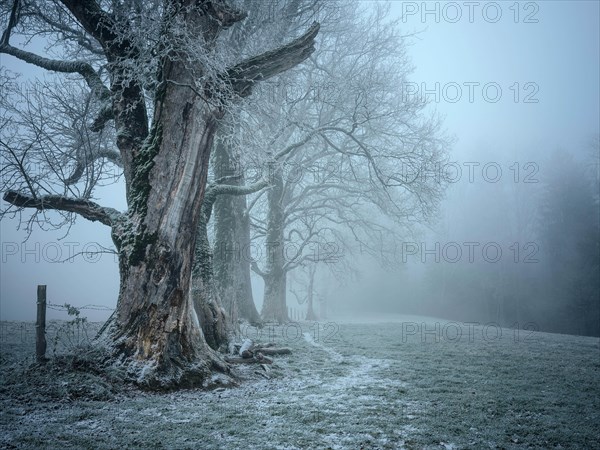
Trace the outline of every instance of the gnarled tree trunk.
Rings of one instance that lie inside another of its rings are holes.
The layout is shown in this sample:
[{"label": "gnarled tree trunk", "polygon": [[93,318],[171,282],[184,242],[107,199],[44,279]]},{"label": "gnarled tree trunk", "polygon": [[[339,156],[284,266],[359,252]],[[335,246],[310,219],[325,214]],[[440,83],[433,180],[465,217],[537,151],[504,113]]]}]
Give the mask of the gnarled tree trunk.
[{"label": "gnarled tree trunk", "polygon": [[211,108],[187,86],[194,81],[183,63],[169,61],[165,63],[162,76],[164,84],[157,96],[152,130],[140,152],[133,160],[133,176],[129,191],[130,209],[128,217],[113,233],[119,249],[121,285],[112,336],[120,353],[145,367],[139,374],[139,382],[154,387],[167,387],[171,385],[196,385],[203,382],[214,366],[222,366],[218,357],[206,344],[189,294],[194,253],[201,205],[207,178],[209,156],[220,111]]},{"label": "gnarled tree trunk", "polygon": [[[197,234],[207,179],[209,157],[221,110],[211,106],[195,87],[195,80],[187,66],[189,61],[180,61],[177,55],[169,55],[165,60],[154,112],[153,127],[141,151],[133,160],[134,166],[129,196],[130,209],[128,218],[114,234],[120,250],[121,287],[113,335],[119,351],[137,365],[140,360],[145,368],[140,371],[139,382],[154,387],[197,385],[205,381],[212,368],[226,368],[221,359],[207,344],[189,294]],[[316,24],[304,35],[288,45],[241,63],[228,71],[226,75],[238,95],[248,95],[253,84],[296,65],[312,52],[312,42],[319,28]],[[197,301],[211,346],[218,347],[223,343],[225,330],[220,323],[223,319],[218,303],[208,298]],[[205,31],[206,36],[216,26],[214,19],[188,13],[185,19],[198,21],[195,26]],[[205,284],[199,293],[210,293],[213,287]]]},{"label": "gnarled tree trunk", "polygon": [[[207,100],[201,91],[209,92],[209,85],[199,86],[198,82],[205,68],[201,60],[194,60],[190,49],[181,47],[181,33],[203,37],[207,51],[221,30],[244,18],[243,14],[228,8],[224,2],[197,3],[193,0],[185,0],[175,9],[172,4],[165,10],[164,25],[165,42],[171,42],[172,46],[163,45],[154,103],[152,126],[142,143],[136,138],[145,119],[135,110],[144,102],[142,90],[135,81],[119,82],[121,73],[125,73],[121,61],[135,55],[132,46],[123,43],[110,20],[93,0],[80,2],[66,1],[70,10],[84,25],[87,30],[98,38],[115,64],[112,72],[113,110],[127,186],[128,213],[112,225],[112,235],[119,252],[120,289],[117,307],[107,334],[110,344],[122,361],[136,376],[139,384],[153,388],[204,385],[213,369],[228,370],[222,360],[207,344],[190,296],[191,278],[198,226],[207,178],[210,153],[223,103]],[[119,24],[125,34],[127,24]]]}]

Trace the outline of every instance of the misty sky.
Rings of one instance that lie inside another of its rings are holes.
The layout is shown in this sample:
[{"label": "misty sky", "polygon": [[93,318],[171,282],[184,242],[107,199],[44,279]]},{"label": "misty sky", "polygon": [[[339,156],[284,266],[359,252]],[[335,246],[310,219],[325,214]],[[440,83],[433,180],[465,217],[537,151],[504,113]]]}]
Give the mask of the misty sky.
[{"label": "misty sky", "polygon": [[[452,160],[484,163],[496,161],[504,167],[507,161],[528,162],[558,148],[579,152],[592,137],[600,132],[599,69],[599,2],[524,2],[519,4],[516,24],[514,2],[481,2],[471,11],[462,3],[426,3],[431,12],[438,8],[439,14],[429,13],[423,17],[420,2],[393,2],[392,12],[397,15],[406,12],[402,29],[404,34],[419,32],[408,51],[416,70],[410,78],[419,90],[424,86],[431,92],[439,82],[439,100],[432,105],[445,119],[445,129],[457,138],[451,153]],[[4,219],[1,224],[2,258],[1,265],[0,316],[1,320],[34,320],[36,284],[47,284],[49,302],[115,306],[118,292],[118,272],[115,255],[78,256],[71,262],[53,263],[83,250],[96,250],[95,242],[110,248],[109,228],[80,219],[64,238],[66,231],[46,232],[36,229],[25,244],[26,232],[17,230],[18,220]],[[124,187],[117,186],[97,191],[100,203],[124,209]],[[3,54],[0,63],[24,75],[39,73]],[[90,319],[104,318],[107,314],[85,311]],[[469,181],[464,177],[450,189],[456,190]],[[50,310],[49,318],[66,318]],[[456,86],[462,87],[462,96],[458,99]],[[398,86],[398,96],[407,87]],[[468,86],[473,86],[471,103]],[[258,294],[255,299],[260,305],[261,299]],[[526,98],[538,103],[525,103]]]}]

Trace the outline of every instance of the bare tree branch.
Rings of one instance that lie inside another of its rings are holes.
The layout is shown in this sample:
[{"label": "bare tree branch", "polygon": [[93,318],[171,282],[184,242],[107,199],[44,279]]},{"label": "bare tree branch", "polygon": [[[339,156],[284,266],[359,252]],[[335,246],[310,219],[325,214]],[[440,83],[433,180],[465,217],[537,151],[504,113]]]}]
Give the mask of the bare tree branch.
[{"label": "bare tree branch", "polygon": [[[123,61],[135,60],[141,52],[134,42],[128,38],[129,27],[127,23],[116,24],[114,19],[94,0],[61,0],[62,4],[66,7],[85,30],[101,44],[108,61],[111,74],[111,91],[114,97],[112,108],[105,106],[91,128],[96,131],[100,130],[109,119],[114,118],[118,129],[122,130],[117,143],[123,157],[130,158],[148,133],[148,118],[144,98],[144,93],[139,81],[127,75],[127,68],[122,65]],[[128,178],[127,167],[125,173]]]},{"label": "bare tree branch", "polygon": [[263,180],[247,186],[230,185],[222,184],[208,186],[205,193],[202,206],[202,212],[207,223],[212,214],[212,210],[214,203],[219,195],[234,195],[238,196],[251,194],[259,191],[269,185],[269,181]]},{"label": "bare tree branch", "polygon": [[253,272],[254,272],[258,275],[263,278],[267,276],[267,273],[261,270],[258,265],[256,261],[252,260],[250,264],[250,266]]},{"label": "bare tree branch", "polygon": [[40,210],[57,210],[76,213],[91,221],[99,221],[108,226],[114,226],[118,221],[124,217],[124,214],[112,208],[100,206],[94,202],[81,199],[73,199],[61,196],[53,195],[49,195],[35,198],[15,191],[6,191],[3,196],[4,201],[21,208],[34,208]]},{"label": "bare tree branch", "polygon": [[46,70],[64,73],[77,73],[82,76],[92,91],[101,99],[106,99],[110,97],[110,93],[92,66],[82,61],[65,61],[46,58],[30,52],[16,48],[7,43],[3,41],[0,45],[0,53],[4,53],[15,57],[23,61],[37,66]]},{"label": "bare tree branch", "polygon": [[288,44],[276,49],[248,59],[227,70],[225,75],[225,79],[230,81],[234,90],[239,96],[244,97],[249,95],[254,84],[277,75],[294,67],[309,57],[315,51],[314,40],[319,30],[320,26],[316,21],[303,35]]},{"label": "bare tree branch", "polygon": [[71,175],[63,181],[67,185],[71,185],[77,183],[81,178],[85,172],[86,169],[98,159],[104,158],[116,165],[122,168],[122,162],[120,154],[118,152],[111,150],[103,150],[105,151],[100,151],[94,154],[89,158],[80,157],[77,161],[77,163]]},{"label": "bare tree branch", "polygon": [[12,30],[17,23],[19,16],[20,4],[19,0],[14,0],[6,30],[4,31],[0,40],[0,47],[9,45],[9,41]]},{"label": "bare tree branch", "polygon": [[[94,95],[102,102],[106,103],[110,98],[110,92],[103,82],[98,74],[91,65],[83,61],[69,61],[46,58],[31,52],[20,49],[13,46],[9,43],[12,30],[18,24],[20,4],[19,0],[15,0],[12,8],[8,24],[0,40],[0,53],[5,53],[23,61],[47,70],[62,73],[77,73],[82,76]],[[102,111],[92,126],[92,131],[99,131],[104,125],[109,120],[113,118],[112,107],[109,105],[104,107]]]},{"label": "bare tree branch", "polygon": [[[61,0],[62,4],[69,10],[86,31],[98,41],[103,47],[108,57],[111,52],[111,46],[117,45],[117,36],[115,33],[115,26],[114,22],[110,17],[100,6],[95,0]],[[129,42],[123,42],[120,44],[129,46]]]}]

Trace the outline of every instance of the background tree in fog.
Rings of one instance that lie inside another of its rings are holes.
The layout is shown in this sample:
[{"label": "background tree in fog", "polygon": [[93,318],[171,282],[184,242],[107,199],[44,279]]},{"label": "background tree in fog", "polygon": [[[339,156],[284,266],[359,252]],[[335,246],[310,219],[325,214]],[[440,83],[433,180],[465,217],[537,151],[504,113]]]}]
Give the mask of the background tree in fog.
[{"label": "background tree in fog", "polygon": [[[464,177],[461,184],[453,188],[451,203],[435,235],[424,244],[432,251],[436,242],[440,245],[438,256],[418,254],[415,259],[426,266],[426,276],[421,291],[419,308],[414,312],[422,314],[441,314],[450,319],[480,322],[492,322],[508,327],[575,334],[598,335],[600,286],[598,261],[600,252],[598,185],[598,148],[597,143],[592,154],[575,151],[555,151],[548,156],[524,159],[518,155],[498,163],[506,171],[499,183],[491,183],[479,178],[470,184]],[[453,252],[444,253],[443,246],[454,242],[462,247],[462,257],[452,262]],[[474,245],[474,260],[469,262],[466,242]],[[491,243],[489,255],[484,255],[483,246]],[[497,261],[495,246],[502,251]],[[493,208],[488,202],[494,197]]]},{"label": "background tree in fog", "polygon": [[[216,293],[225,303],[231,317],[239,317],[256,325],[261,321],[254,302],[250,276],[250,259],[248,255],[250,244],[250,229],[246,195],[254,191],[242,187],[247,183],[268,178],[267,161],[260,157],[266,144],[255,140],[254,131],[246,121],[248,114],[263,116],[265,96],[254,95],[251,103],[241,101],[235,110],[230,108],[217,135],[211,162],[213,176],[223,188],[215,186],[216,192],[227,193],[215,196],[213,221],[214,229],[212,249],[213,273]],[[304,30],[314,21],[323,21],[338,8],[337,2],[319,2],[315,0],[287,0],[276,2],[254,2],[247,5],[249,16],[237,30],[229,36],[228,42],[231,49],[239,58],[258,53],[265,44],[276,46],[287,36]],[[247,179],[246,174],[250,164],[259,171],[258,178],[253,180]],[[258,189],[260,184],[254,183]]]},{"label": "background tree in fog", "polygon": [[598,320],[600,313],[600,233],[597,173],[593,170],[597,163],[597,147],[593,159],[578,160],[568,152],[555,152],[547,161],[545,165],[547,176],[544,181],[544,190],[539,209],[539,222],[540,242],[543,249],[543,274],[545,279],[553,281],[541,286],[551,318],[551,327],[562,326],[556,331],[599,336],[600,332],[600,324]]},{"label": "background tree in fog", "polygon": [[[425,103],[420,99],[403,97],[401,88],[411,69],[406,57],[406,43],[396,22],[388,20],[386,6],[378,4],[363,11],[354,5],[339,9],[334,22],[323,21],[321,44],[302,73],[286,74],[280,90],[269,89],[274,98],[268,121],[261,116],[257,126],[271,137],[268,145],[269,157],[273,162],[270,177],[271,185],[261,197],[252,214],[253,233],[264,253],[261,261],[252,261],[252,268],[264,280],[263,320],[287,321],[286,278],[290,271],[304,264],[333,256],[337,258],[342,247],[348,247],[347,236],[369,247],[385,233],[402,232],[408,224],[427,220],[435,210],[445,184],[434,176],[436,168],[444,161],[447,142],[441,132],[439,120],[424,114]],[[271,87],[266,83],[257,90],[258,95]]]}]

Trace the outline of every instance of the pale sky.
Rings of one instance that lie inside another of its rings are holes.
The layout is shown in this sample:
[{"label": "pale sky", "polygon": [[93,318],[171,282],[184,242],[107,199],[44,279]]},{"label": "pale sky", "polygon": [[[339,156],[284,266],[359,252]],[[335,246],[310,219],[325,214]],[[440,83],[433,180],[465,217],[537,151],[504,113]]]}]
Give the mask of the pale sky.
[{"label": "pale sky", "polygon": [[[416,70],[411,77],[416,87],[433,91],[439,82],[440,100],[433,105],[445,118],[445,128],[458,139],[453,149],[452,159],[486,162],[514,158],[525,160],[555,149],[582,147],[587,140],[600,132],[599,69],[600,42],[599,31],[599,3],[594,1],[521,2],[514,8],[514,2],[476,2],[471,12],[465,2],[427,2],[427,10],[440,12],[421,15],[423,2],[393,2],[392,12],[398,15],[406,11],[402,32],[422,31],[408,51]],[[110,233],[107,227],[80,219],[65,238],[63,232],[46,232],[36,229],[28,241],[23,243],[26,233],[16,230],[17,220],[4,219],[1,225],[2,260],[0,264],[0,320],[35,320],[36,284],[48,284],[48,301],[60,304],[67,302],[76,305],[96,304],[115,307],[118,293],[118,271],[115,257],[107,254],[84,258],[79,256],[72,262],[54,263],[70,256],[72,251],[94,250],[95,243],[111,247]],[[124,209],[124,188],[117,186],[98,191],[99,203]],[[29,76],[38,72],[20,64],[10,57],[2,54],[0,64]],[[108,317],[106,313],[85,311],[90,320]],[[49,318],[65,318],[63,314],[49,311]],[[502,92],[497,102],[488,101],[496,95],[498,86]],[[456,86],[462,87],[462,96],[454,103],[457,93]],[[473,102],[469,101],[469,86],[473,86]],[[458,11],[462,16],[452,24]],[[524,102],[528,95],[535,103]],[[526,18],[537,22],[524,24]],[[501,17],[493,23],[499,10]]]}]

